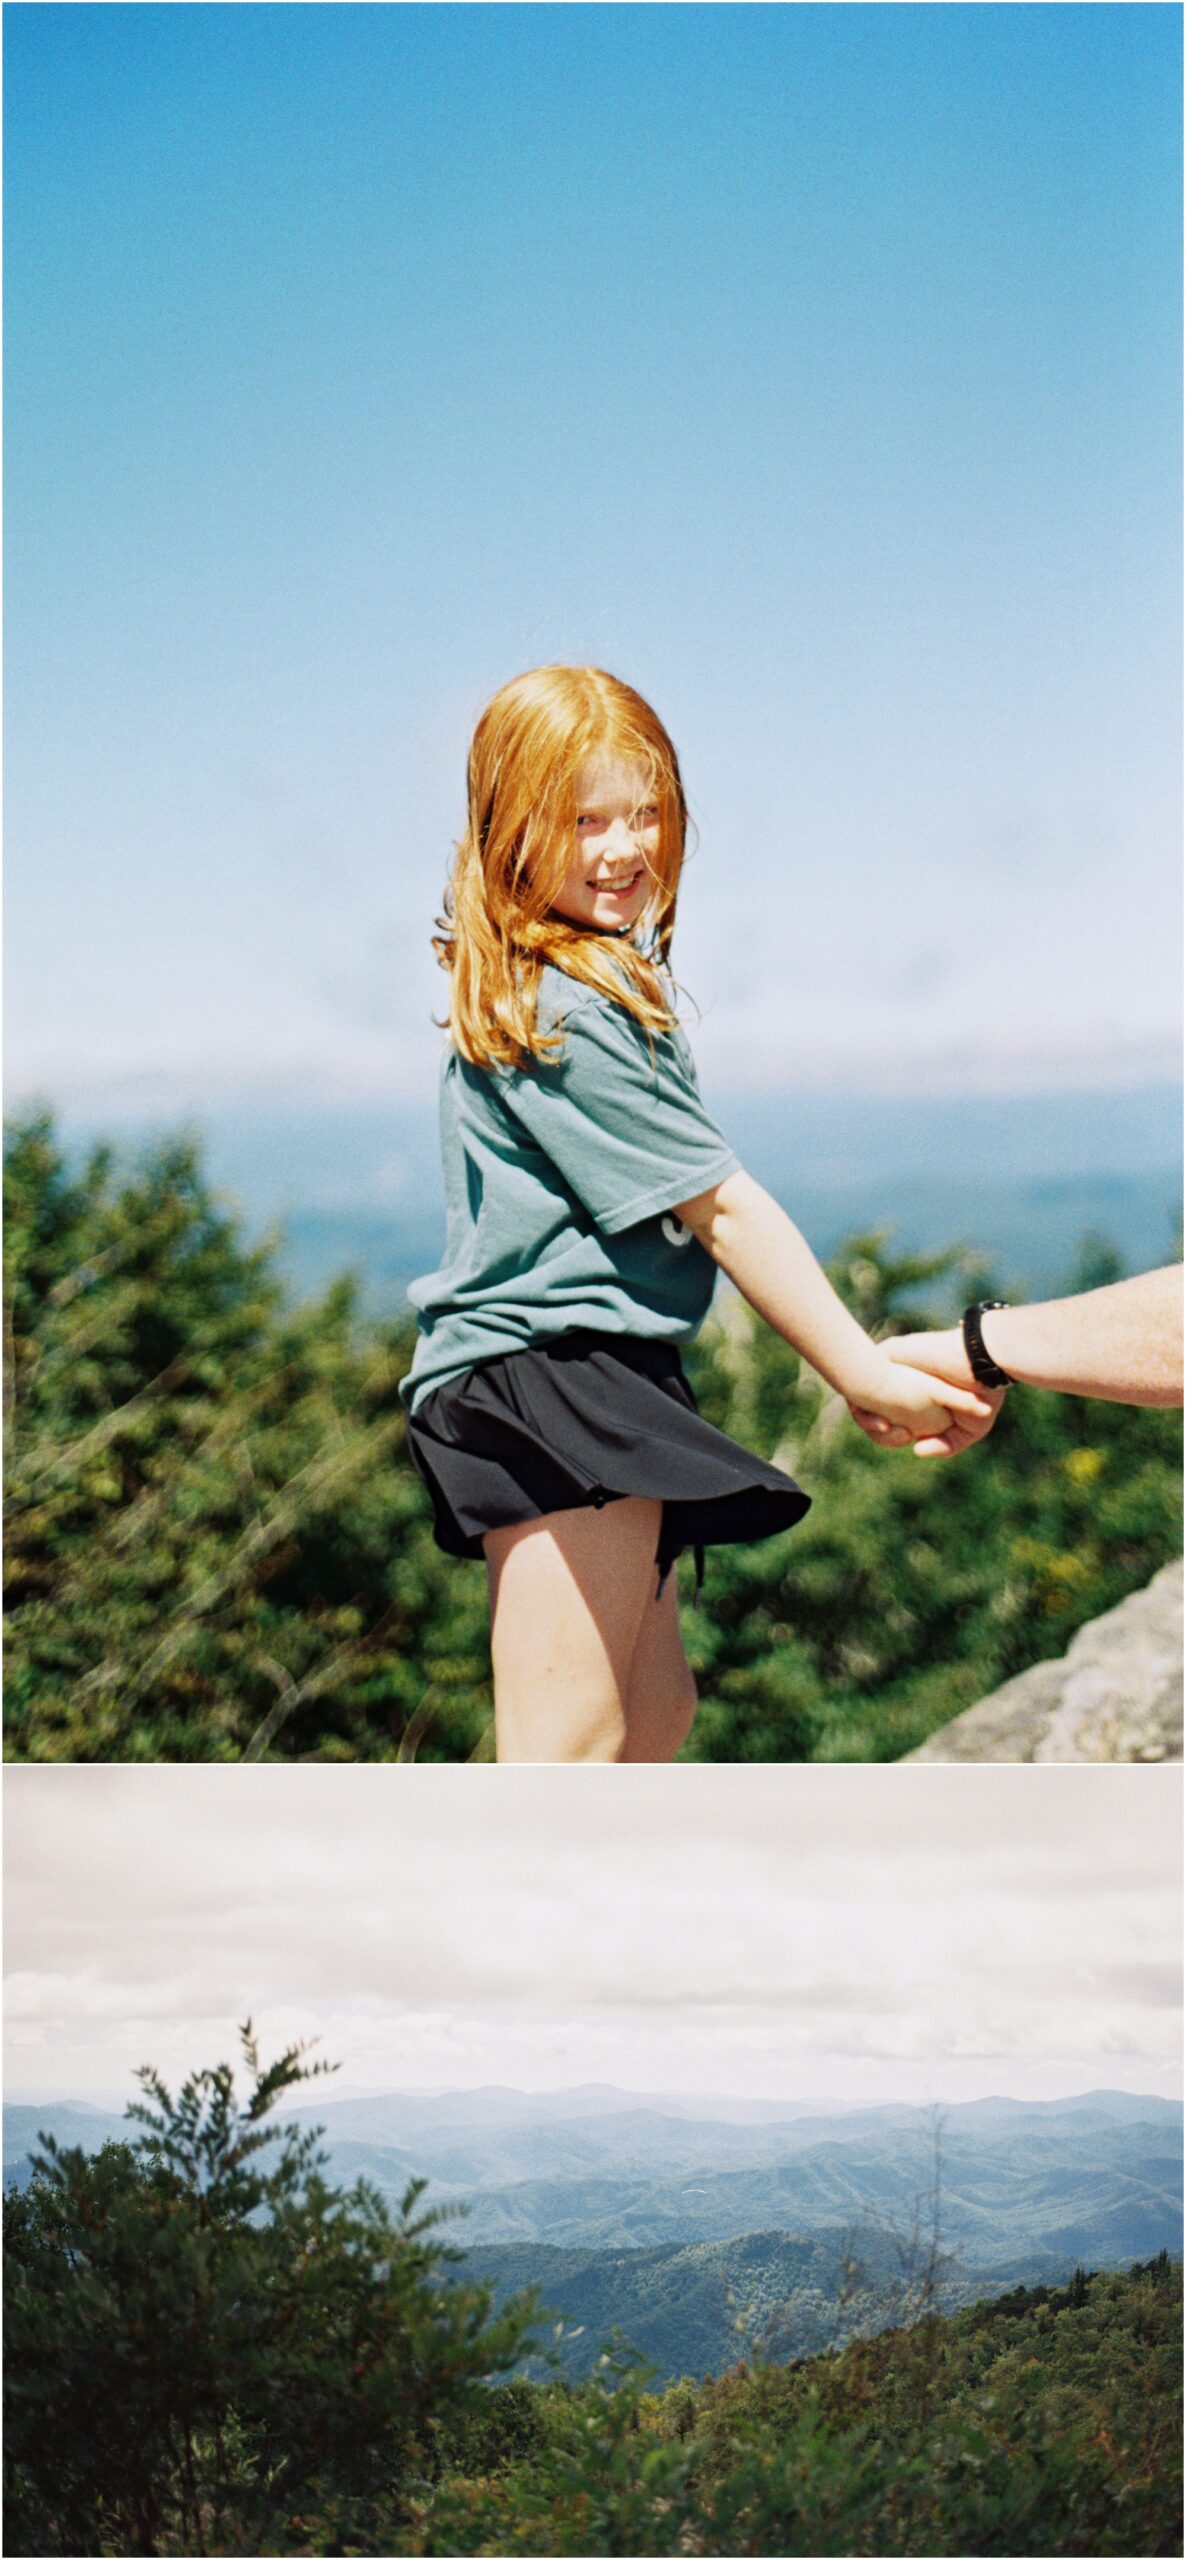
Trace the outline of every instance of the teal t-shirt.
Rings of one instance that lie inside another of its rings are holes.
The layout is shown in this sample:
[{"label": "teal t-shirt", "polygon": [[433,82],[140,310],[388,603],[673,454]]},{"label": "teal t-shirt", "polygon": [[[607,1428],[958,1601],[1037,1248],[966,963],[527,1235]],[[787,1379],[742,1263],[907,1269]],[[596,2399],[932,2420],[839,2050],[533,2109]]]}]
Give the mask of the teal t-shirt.
[{"label": "teal t-shirt", "polygon": [[408,1290],[420,1327],[415,1358],[401,1392],[413,1413],[429,1392],[481,1363],[578,1328],[677,1341],[691,1337],[709,1309],[716,1275],[714,1260],[671,1210],[740,1169],[737,1158],[700,1100],[692,1054],[681,1030],[651,1036],[625,1008],[549,964],[541,977],[538,1020],[545,1028],[562,1016],[565,1042],[554,1058],[519,1069],[473,1067],[450,1047],[442,1067],[440,1111],[447,1212],[446,1252],[443,1267]]}]

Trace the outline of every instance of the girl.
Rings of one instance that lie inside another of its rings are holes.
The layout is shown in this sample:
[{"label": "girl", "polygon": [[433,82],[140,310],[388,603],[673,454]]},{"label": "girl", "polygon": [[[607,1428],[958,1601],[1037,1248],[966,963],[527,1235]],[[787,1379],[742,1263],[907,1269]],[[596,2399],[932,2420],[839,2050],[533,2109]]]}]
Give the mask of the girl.
[{"label": "girl", "polygon": [[449,1553],[488,1560],[498,1758],[543,1761],[669,1761],[688,1731],[697,1699],[680,1634],[672,1563],[685,1546],[714,1542],[761,1538],[800,1519],[809,1499],[790,1477],[701,1421],[676,1348],[696,1332],[710,1305],[717,1267],[850,1403],[892,1427],[895,1439],[960,1438],[958,1415],[981,1419],[987,1400],[889,1360],[843,1307],[794,1224],[745,1172],[699,1097],[693,1060],[674,1012],[668,962],[688,817],[675,749],[656,715],[631,687],[597,669],[548,666],[519,677],[498,692],[478,723],[468,765],[468,814],[434,947],[451,980],[440,1111],[449,1225],[444,1266],[410,1290],[421,1332],[404,1393],[410,1452],[432,1498],[437,1542]]}]

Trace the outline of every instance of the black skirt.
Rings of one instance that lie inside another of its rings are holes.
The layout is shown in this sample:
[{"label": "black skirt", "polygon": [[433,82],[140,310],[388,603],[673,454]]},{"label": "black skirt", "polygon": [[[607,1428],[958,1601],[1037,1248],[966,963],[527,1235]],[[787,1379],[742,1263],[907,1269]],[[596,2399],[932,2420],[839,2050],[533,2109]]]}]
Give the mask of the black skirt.
[{"label": "black skirt", "polygon": [[663,1507],[657,1553],[660,1592],[671,1563],[688,1545],[696,1549],[698,1590],[705,1544],[759,1540],[800,1520],[811,1499],[786,1473],[746,1450],[702,1419],[673,1344],[583,1329],[482,1364],[429,1394],[407,1425],[408,1451],[431,1496],[436,1543],[452,1555],[479,1558],[485,1532],[559,1510],[633,1495],[660,1499]]}]

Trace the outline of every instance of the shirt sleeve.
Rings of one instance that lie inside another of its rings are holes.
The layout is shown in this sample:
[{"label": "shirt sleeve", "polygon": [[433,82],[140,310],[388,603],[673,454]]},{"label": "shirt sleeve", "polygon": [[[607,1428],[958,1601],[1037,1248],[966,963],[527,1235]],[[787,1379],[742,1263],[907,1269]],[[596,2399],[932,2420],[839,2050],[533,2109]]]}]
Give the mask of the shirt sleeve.
[{"label": "shirt sleeve", "polygon": [[740,1168],[736,1155],[700,1100],[690,1053],[680,1034],[648,1033],[627,1009],[599,996],[581,997],[564,1009],[564,1046],[555,1058],[506,1075],[501,1088],[509,1110],[546,1154],[601,1229],[612,1235],[710,1188]]}]

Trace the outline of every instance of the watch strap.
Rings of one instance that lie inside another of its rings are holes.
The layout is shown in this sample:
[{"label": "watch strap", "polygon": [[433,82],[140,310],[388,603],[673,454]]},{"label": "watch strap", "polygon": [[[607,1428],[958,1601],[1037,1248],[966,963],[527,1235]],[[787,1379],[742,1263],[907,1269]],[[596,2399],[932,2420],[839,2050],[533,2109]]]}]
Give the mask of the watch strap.
[{"label": "watch strap", "polygon": [[1006,1301],[980,1301],[966,1308],[961,1319],[961,1328],[965,1350],[973,1376],[978,1384],[995,1389],[1005,1387],[1015,1382],[990,1355],[984,1343],[981,1330],[982,1314],[1003,1307]]}]

